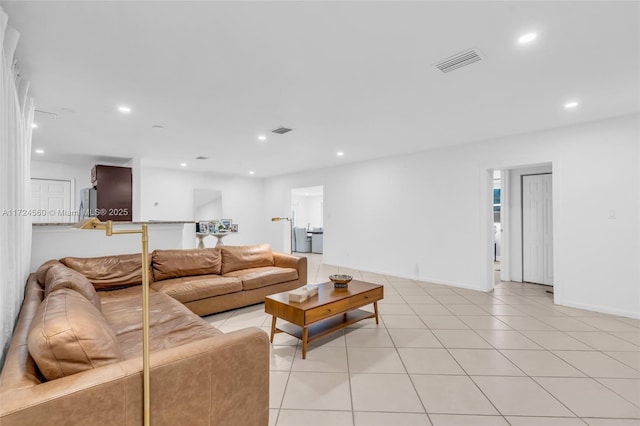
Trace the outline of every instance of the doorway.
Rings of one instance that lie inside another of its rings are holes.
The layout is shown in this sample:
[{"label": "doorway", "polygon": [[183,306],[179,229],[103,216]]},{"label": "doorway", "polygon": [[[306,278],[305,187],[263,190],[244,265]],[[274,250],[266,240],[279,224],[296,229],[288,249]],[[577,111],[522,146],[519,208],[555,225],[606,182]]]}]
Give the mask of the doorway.
[{"label": "doorway", "polygon": [[[485,285],[486,291],[491,291],[497,282],[534,282],[523,279],[523,204],[522,181],[524,175],[548,175],[547,179],[552,180],[552,163],[535,164],[511,166],[492,169],[487,169],[482,172],[486,185],[482,188],[484,204],[483,215],[486,219],[486,254]],[[546,276],[552,278],[544,281],[554,285],[553,278],[553,243],[552,204],[548,201],[546,214],[549,221],[546,225],[548,234],[543,244],[546,248],[542,256],[547,258],[542,268],[546,268]],[[546,196],[549,201],[553,198],[552,187],[548,183]],[[497,198],[499,189],[499,203]],[[535,282],[541,281],[536,278]],[[499,222],[499,227],[495,226]]]},{"label": "doorway", "polygon": [[497,283],[501,281],[502,239],[502,172],[499,170],[494,170],[493,173],[493,252],[494,279],[494,283]]},{"label": "doorway", "polygon": [[291,212],[293,244],[293,252],[304,253],[312,253],[323,254],[324,229],[323,222],[323,186],[292,188],[291,205]]},{"label": "doorway", "polygon": [[530,174],[521,176],[522,214],[522,281],[548,285],[553,285],[553,232],[552,209],[552,173]]}]

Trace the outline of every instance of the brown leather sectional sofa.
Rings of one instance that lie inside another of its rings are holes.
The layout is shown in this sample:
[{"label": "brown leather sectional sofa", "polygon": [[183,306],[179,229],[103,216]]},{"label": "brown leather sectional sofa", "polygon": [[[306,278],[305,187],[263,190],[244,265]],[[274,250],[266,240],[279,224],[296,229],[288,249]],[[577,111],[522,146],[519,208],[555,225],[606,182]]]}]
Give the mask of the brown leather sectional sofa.
[{"label": "brown leather sectional sofa", "polygon": [[[139,425],[142,421],[142,375],[141,264],[139,254],[97,258],[66,258],[45,263],[27,281],[24,300],[0,378],[0,425],[54,424],[59,425]],[[254,327],[224,334],[199,316],[263,301],[265,295],[288,290],[306,284],[306,259],[272,252],[268,245],[188,250],[157,250],[151,256],[150,326],[151,364],[151,417],[153,425],[266,425],[268,421],[269,375],[269,346],[267,334]]]}]

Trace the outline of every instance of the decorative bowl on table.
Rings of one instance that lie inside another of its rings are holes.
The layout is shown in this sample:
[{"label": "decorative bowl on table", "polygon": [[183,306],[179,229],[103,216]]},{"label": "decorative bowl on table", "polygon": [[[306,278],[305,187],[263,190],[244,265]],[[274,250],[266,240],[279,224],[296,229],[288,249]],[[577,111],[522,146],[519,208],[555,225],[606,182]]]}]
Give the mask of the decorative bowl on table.
[{"label": "decorative bowl on table", "polygon": [[354,278],[350,275],[342,274],[334,274],[329,276],[329,278],[334,284],[334,288],[347,288],[349,282]]}]

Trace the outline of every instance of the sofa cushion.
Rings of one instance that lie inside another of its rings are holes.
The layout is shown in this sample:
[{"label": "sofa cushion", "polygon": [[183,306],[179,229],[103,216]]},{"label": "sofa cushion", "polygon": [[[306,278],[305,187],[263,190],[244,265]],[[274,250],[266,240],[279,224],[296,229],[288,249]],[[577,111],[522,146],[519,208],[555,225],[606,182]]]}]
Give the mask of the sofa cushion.
[{"label": "sofa cushion", "polygon": [[241,291],[243,288],[241,279],[233,277],[222,277],[219,275],[202,275],[198,276],[176,278],[154,282],[151,286],[152,289],[166,294],[183,303]]},{"label": "sofa cushion", "polygon": [[126,255],[118,255],[90,258],[85,258],[67,257],[60,259],[60,262],[86,276],[93,284],[97,290],[118,288],[142,284],[141,254],[128,254]]},{"label": "sofa cushion", "polygon": [[298,279],[298,275],[297,270],[292,268],[270,267],[261,267],[257,268],[245,269],[228,273],[223,276],[228,277],[236,277],[242,279],[242,286],[243,290],[249,290],[268,286]]},{"label": "sofa cushion", "polygon": [[209,248],[205,249],[175,250],[155,250],[152,254],[152,268],[154,281],[158,281],[171,278],[211,274],[220,274],[221,266],[221,257],[220,250],[216,248]]},{"label": "sofa cushion", "polygon": [[45,298],[54,291],[61,288],[69,288],[79,293],[92,303],[98,310],[101,310],[101,302],[92,283],[83,275],[78,272],[59,263],[51,266],[48,270],[45,281],[44,294]]},{"label": "sofa cushion", "polygon": [[[192,312],[182,304],[165,294],[152,291],[149,295],[150,317],[150,351],[152,352],[179,346],[194,341],[222,334],[219,330]],[[123,351],[124,358],[129,359],[142,356],[142,297],[141,293],[129,293],[129,297],[119,299],[118,303],[107,303],[103,305],[104,316],[114,331]],[[116,290],[116,292],[125,292],[130,289]]]},{"label": "sofa cushion", "polygon": [[40,305],[32,323],[28,336],[28,350],[43,375],[48,381],[123,360],[123,355],[115,334],[106,321],[104,317],[84,296],[69,288],[60,288],[49,295]]},{"label": "sofa cushion", "polygon": [[54,259],[46,262],[41,265],[36,271],[36,276],[37,282],[43,286],[45,286],[44,285],[46,281],[46,276],[49,269],[54,265],[60,264],[59,260]]},{"label": "sofa cushion", "polygon": [[262,244],[250,246],[221,246],[222,259],[221,274],[226,274],[230,272],[245,269],[262,267],[274,265],[273,255],[269,244]]}]

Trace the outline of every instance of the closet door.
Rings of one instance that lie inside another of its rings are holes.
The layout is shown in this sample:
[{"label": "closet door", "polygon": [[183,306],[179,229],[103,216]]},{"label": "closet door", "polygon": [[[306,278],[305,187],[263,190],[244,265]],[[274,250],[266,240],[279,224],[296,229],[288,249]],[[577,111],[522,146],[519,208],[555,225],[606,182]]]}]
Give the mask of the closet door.
[{"label": "closet door", "polygon": [[549,285],[553,285],[553,249],[552,204],[552,174],[540,174],[536,175],[522,175],[522,207],[523,239],[523,281]]},{"label": "closet door", "polygon": [[78,217],[71,212],[71,182],[64,180],[52,180],[31,178],[32,205],[32,209],[45,213],[32,215],[33,223],[70,223],[78,221]]}]

